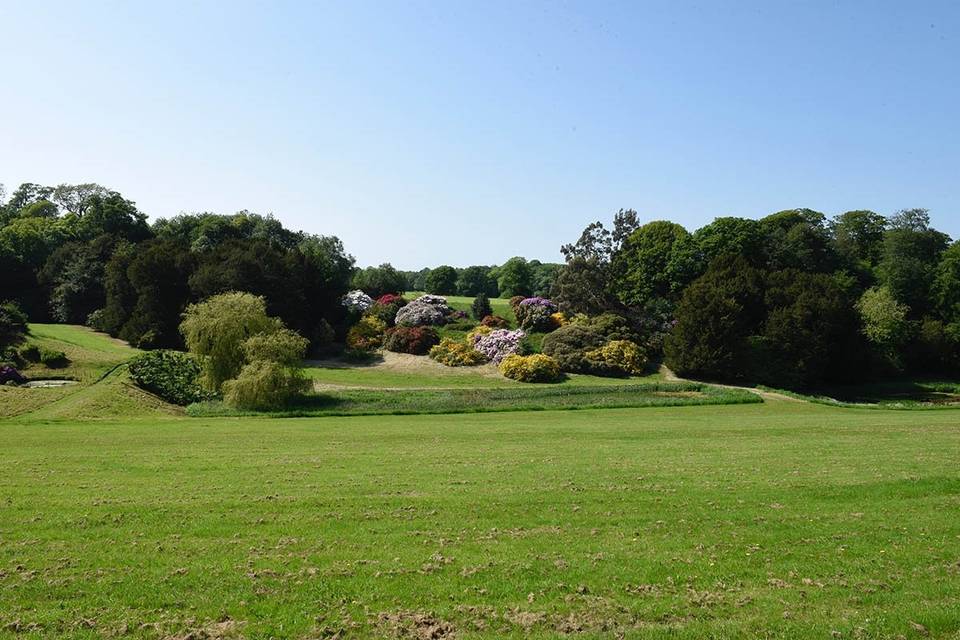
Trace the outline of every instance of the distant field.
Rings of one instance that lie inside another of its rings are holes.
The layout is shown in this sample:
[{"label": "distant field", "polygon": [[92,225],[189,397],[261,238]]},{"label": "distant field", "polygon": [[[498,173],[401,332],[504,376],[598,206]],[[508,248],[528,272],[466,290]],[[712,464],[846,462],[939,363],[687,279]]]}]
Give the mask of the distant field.
[{"label": "distant field", "polygon": [[836,408],[800,402],[770,402],[758,405],[427,416],[389,416],[311,419],[189,419],[148,415],[101,422],[57,419],[0,422],[0,602],[0,638],[272,638],[394,637],[399,638],[655,638],[956,638],[960,630],[960,465],[960,420],[954,411],[904,412]]}]

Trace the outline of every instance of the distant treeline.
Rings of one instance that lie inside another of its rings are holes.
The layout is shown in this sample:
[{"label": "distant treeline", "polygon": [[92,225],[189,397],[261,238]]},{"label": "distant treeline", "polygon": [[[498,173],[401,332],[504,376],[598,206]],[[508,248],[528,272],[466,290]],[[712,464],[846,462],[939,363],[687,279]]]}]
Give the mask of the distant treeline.
[{"label": "distant treeline", "polygon": [[960,245],[932,227],[925,209],[902,210],[888,217],[869,211],[850,211],[832,218],[808,209],[785,210],[760,219],[723,217],[693,232],[667,220],[641,224],[635,210],[620,210],[609,230],[599,221],[588,226],[578,240],[561,248],[564,264],[547,264],[516,257],[499,266],[439,267],[402,273],[387,264],[358,270],[338,238],[289,231],[276,219],[243,211],[234,215],[190,214],[148,223],[135,204],[118,193],[95,184],[44,186],[24,183],[6,199],[0,192],[0,301],[14,300],[34,321],[84,323],[145,348],[182,345],[177,328],[186,305],[232,289],[265,296],[269,311],[320,348],[343,336],[346,327],[342,296],[353,287],[374,295],[414,290],[446,295],[549,296],[568,314],[615,314],[629,320],[648,347],[683,375],[801,387],[905,373],[947,375],[960,373]]}]

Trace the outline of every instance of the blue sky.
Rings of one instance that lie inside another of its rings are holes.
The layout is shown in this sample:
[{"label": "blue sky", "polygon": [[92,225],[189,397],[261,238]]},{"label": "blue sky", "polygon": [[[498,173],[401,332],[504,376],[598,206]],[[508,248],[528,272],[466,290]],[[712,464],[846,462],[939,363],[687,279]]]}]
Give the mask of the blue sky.
[{"label": "blue sky", "polygon": [[389,261],[401,268],[500,262],[514,255],[559,262],[558,245],[575,239],[587,222],[610,219],[618,207],[637,209],[643,220],[672,219],[694,229],[721,215],[757,216],[800,205],[832,214],[859,207],[887,213],[906,207],[929,207],[936,227],[960,237],[960,2],[581,2],[301,2],[1,2],[0,179],[10,190],[23,181],[46,183],[96,181],[121,191],[153,218],[200,210],[272,212],[289,227],[340,236],[361,265]]}]

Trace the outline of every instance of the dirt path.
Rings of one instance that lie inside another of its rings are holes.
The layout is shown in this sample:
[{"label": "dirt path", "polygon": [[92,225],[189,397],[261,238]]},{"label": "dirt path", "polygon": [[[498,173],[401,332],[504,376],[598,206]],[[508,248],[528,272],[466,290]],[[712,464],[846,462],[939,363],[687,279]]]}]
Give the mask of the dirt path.
[{"label": "dirt path", "polygon": [[[776,392],[762,390],[750,387],[714,383],[710,382],[705,384],[721,388],[747,391],[761,397],[764,401],[801,403],[806,401],[801,399]],[[685,379],[678,376],[664,365],[661,365],[660,371],[663,375],[665,380],[669,381],[684,382],[699,382],[697,381]]]}]

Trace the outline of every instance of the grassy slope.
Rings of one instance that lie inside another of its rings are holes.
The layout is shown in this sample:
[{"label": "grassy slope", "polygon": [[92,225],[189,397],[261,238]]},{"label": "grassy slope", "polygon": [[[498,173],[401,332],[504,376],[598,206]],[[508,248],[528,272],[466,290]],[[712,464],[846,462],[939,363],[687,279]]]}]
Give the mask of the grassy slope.
[{"label": "grassy slope", "polygon": [[195,637],[236,630],[251,638],[392,635],[395,627],[425,627],[439,619],[450,623],[460,637],[548,637],[577,630],[581,637],[725,637],[922,637],[955,637],[960,627],[959,413],[841,409],[804,403],[772,402],[761,405],[661,409],[281,420],[212,420],[134,419],[113,423],[0,423],[0,465],[4,470],[0,514],[0,637],[35,628],[35,637],[120,635],[159,637],[195,630]]},{"label": "grassy slope", "polygon": [[22,371],[30,378],[65,378],[79,381],[80,385],[50,389],[31,389],[0,386],[0,418],[34,410],[66,399],[78,393],[83,393],[82,397],[91,395],[84,389],[139,352],[122,342],[84,327],[72,325],[31,324],[29,342],[36,343],[65,353],[69,360],[69,365],[59,368],[49,368],[37,362]]}]

